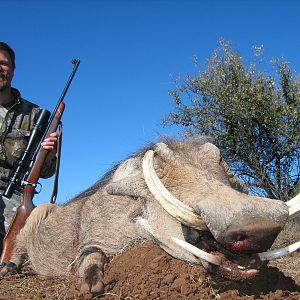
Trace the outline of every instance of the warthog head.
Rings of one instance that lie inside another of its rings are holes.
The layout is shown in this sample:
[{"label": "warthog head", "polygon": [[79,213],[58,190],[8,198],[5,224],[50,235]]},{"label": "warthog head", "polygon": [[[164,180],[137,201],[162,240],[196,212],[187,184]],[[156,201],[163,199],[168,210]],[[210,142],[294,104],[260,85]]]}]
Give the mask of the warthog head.
[{"label": "warthog head", "polygon": [[[143,219],[143,225],[160,243],[162,247],[175,256],[180,257],[179,250],[175,250],[166,240],[168,235],[172,236],[171,241],[191,255],[211,271],[216,271],[227,277],[239,280],[248,280],[257,274],[263,262],[281,256],[294,250],[299,247],[298,243],[283,249],[266,252],[270,247],[290,216],[294,217],[297,204],[297,198],[286,204],[282,201],[250,196],[246,194],[242,183],[231,174],[226,163],[222,160],[219,149],[210,143],[200,145],[193,143],[170,142],[172,143],[158,143],[151,149],[144,153],[142,170],[147,187],[151,194],[170,216],[179,221],[183,226],[184,237],[180,238],[168,230],[162,233],[160,228],[150,224],[147,220]],[[138,164],[134,159],[126,162],[115,175],[116,185],[112,184],[109,189],[113,193],[120,188],[123,192],[128,190],[128,179],[132,174],[136,181],[129,185],[132,189],[134,185],[138,187]],[[126,169],[126,180],[124,186],[118,177]],[[134,190],[144,189],[139,187]]]}]

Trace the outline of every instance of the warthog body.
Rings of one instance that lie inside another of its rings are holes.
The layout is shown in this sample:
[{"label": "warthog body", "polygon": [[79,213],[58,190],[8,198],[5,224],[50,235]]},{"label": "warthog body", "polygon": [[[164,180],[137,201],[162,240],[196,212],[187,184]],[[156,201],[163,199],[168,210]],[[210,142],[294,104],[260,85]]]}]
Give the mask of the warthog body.
[{"label": "warthog body", "polygon": [[[162,143],[154,144],[121,163],[105,175],[103,179],[65,205],[59,206],[44,204],[35,208],[18,237],[12,261],[19,266],[25,257],[29,258],[33,268],[37,273],[48,276],[65,276],[74,275],[82,280],[82,291],[102,292],[103,288],[102,279],[105,259],[117,254],[134,245],[148,241],[153,241],[173,256],[193,263],[202,264],[207,268],[217,271],[223,267],[214,266],[195,256],[176,244],[171,238],[174,237],[188,242],[206,250],[212,249],[229,254],[233,258],[241,254],[250,256],[254,253],[265,251],[269,248],[287,220],[288,212],[287,206],[281,201],[251,197],[243,192],[243,186],[234,178],[221,158],[219,150],[213,145],[209,143],[168,141]],[[189,207],[204,220],[202,228],[194,229],[182,223],[163,208],[150,191],[145,181],[142,165],[143,156],[149,149],[154,151],[154,168],[161,181],[171,194]],[[234,278],[235,271],[233,266],[228,272],[224,274]],[[236,275],[247,278],[252,274]]]}]

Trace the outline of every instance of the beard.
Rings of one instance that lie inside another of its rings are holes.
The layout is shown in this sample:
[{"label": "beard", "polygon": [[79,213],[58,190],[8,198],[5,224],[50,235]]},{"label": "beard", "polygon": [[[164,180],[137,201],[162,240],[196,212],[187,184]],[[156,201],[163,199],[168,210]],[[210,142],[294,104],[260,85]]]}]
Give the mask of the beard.
[{"label": "beard", "polygon": [[5,91],[8,87],[8,82],[7,75],[0,71],[0,92],[1,92]]}]

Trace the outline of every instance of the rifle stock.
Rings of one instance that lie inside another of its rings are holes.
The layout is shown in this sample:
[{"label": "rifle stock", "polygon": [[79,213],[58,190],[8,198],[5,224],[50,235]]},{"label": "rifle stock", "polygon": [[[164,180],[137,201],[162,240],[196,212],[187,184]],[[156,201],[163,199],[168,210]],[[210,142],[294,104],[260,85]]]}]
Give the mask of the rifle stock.
[{"label": "rifle stock", "polygon": [[[27,219],[35,207],[32,201],[35,191],[35,186],[38,181],[42,169],[48,155],[48,151],[40,147],[36,156],[36,158],[30,171],[26,179],[25,185],[23,189],[23,196],[22,201],[20,205],[17,209],[14,217],[3,240],[3,248],[0,260],[1,263],[6,263],[10,261],[15,246],[16,236],[24,226]],[[56,131],[61,119],[65,106],[64,102],[61,102],[45,134],[45,138],[49,137],[51,133]]]},{"label": "rifle stock", "polygon": [[24,226],[27,219],[30,214],[35,207],[32,201],[32,196],[34,192],[34,186],[25,186],[23,192],[23,199],[21,205],[17,209],[14,217],[5,236],[3,240],[3,248],[0,260],[2,264],[10,261],[13,251],[15,247],[16,236]]}]

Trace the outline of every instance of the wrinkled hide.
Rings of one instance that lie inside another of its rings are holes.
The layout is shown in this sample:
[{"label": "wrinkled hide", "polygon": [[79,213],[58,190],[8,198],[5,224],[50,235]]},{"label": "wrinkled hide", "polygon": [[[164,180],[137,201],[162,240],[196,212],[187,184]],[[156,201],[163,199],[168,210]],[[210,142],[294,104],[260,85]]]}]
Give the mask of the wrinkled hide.
[{"label": "wrinkled hide", "polygon": [[[207,251],[216,251],[237,259],[240,254],[250,255],[269,249],[277,235],[283,227],[288,217],[288,208],[283,202],[255,197],[250,197],[242,191],[246,189],[230,172],[226,164],[221,158],[218,148],[209,143],[166,141],[143,150],[112,169],[103,179],[68,203],[62,206],[55,206],[44,204],[36,208],[18,237],[13,262],[20,266],[24,257],[28,257],[35,271],[40,274],[50,276],[67,276],[72,274],[82,279],[83,293],[86,289],[97,293],[103,289],[100,283],[103,276],[103,265],[106,259],[115,255],[136,244],[151,240],[175,257],[194,263],[203,264],[207,269],[218,271],[218,266],[211,267],[211,263],[197,257],[174,242],[174,238],[185,241]],[[185,225],[164,209],[155,198],[145,182],[142,164],[144,155],[149,149],[154,151],[154,169],[160,180],[167,190],[202,219],[204,225],[198,230]],[[98,277],[98,284],[90,282],[87,275],[93,269]],[[235,278],[228,267],[223,275]]]}]

